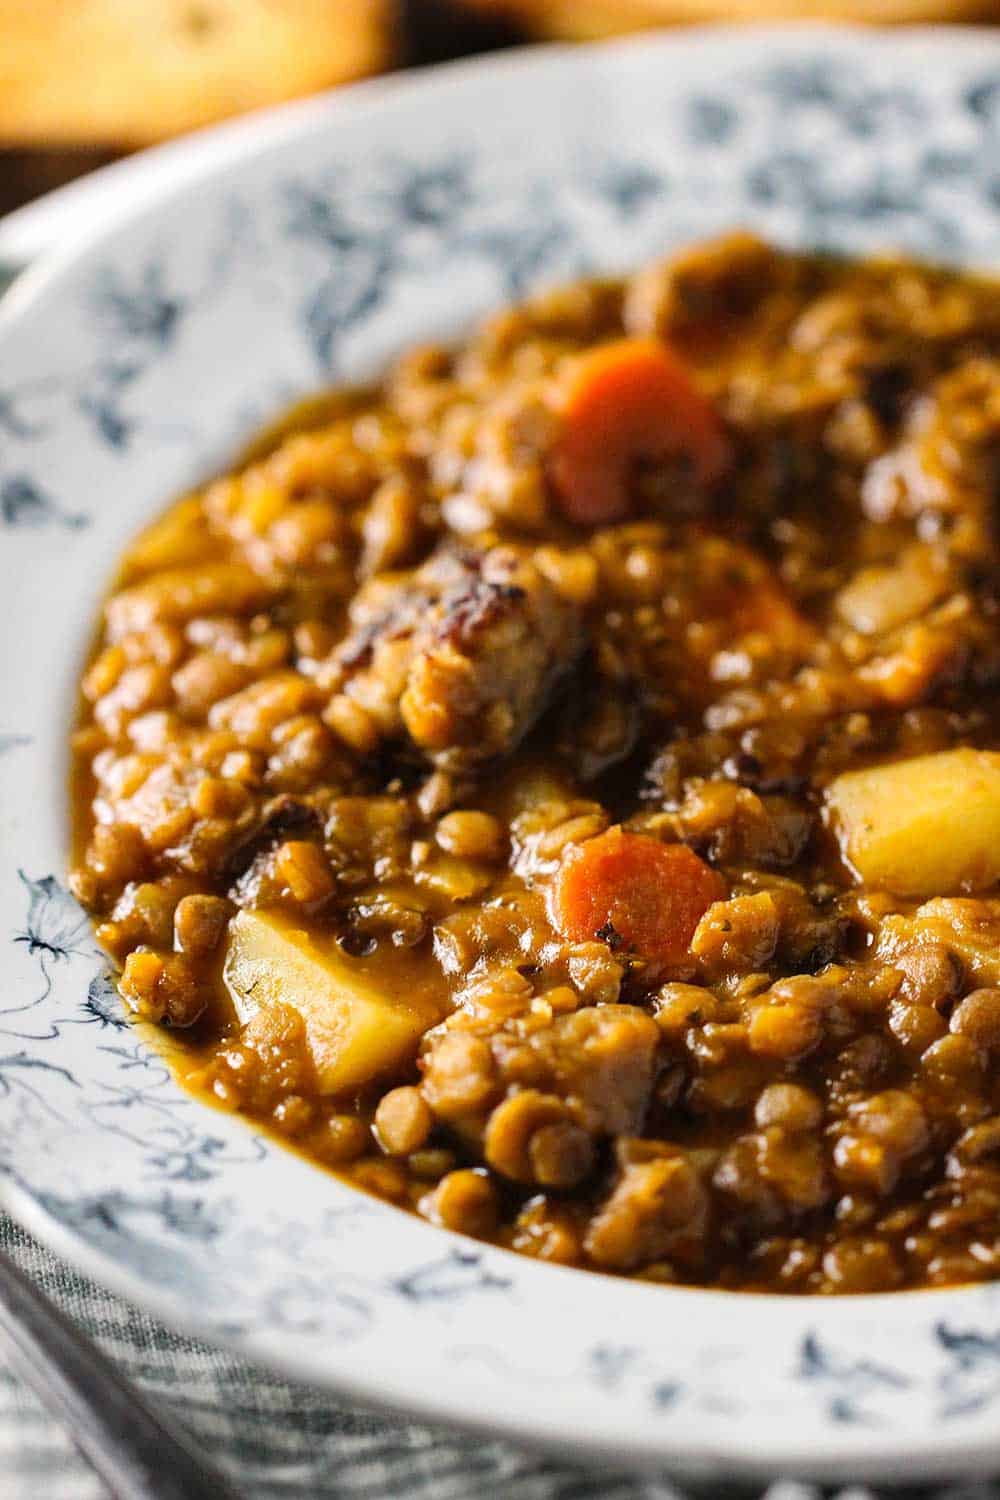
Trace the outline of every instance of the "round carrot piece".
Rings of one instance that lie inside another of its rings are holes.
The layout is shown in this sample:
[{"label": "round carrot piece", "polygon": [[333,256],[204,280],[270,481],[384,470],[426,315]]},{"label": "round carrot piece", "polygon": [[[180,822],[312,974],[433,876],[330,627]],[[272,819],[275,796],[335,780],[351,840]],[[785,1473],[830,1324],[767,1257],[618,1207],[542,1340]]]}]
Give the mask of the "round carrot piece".
[{"label": "round carrot piece", "polygon": [[645,959],[660,968],[680,962],[686,956],[691,937],[706,908],[726,894],[721,876],[684,845],[662,843],[651,837],[614,828],[574,848],[562,861],[551,891],[551,914],[555,927],[571,942],[602,940]]},{"label": "round carrot piece", "polygon": [[685,454],[691,462],[696,484],[707,485],[719,478],[730,462],[730,446],[721,420],[712,404],[697,390],[686,364],[665,344],[654,339],[626,338],[599,346],[575,360],[565,390],[561,428],[550,470],[564,512],[570,520],[589,526],[622,520],[630,510],[630,480],[636,463]]}]

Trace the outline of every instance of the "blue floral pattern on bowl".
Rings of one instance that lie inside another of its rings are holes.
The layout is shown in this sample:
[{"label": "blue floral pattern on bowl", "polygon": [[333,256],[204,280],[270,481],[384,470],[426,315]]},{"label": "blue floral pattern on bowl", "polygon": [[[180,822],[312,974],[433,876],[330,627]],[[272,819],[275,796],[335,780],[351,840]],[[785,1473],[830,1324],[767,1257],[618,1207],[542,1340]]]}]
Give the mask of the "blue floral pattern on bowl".
[{"label": "blue floral pattern on bowl", "polygon": [[812,1302],[652,1288],[532,1263],[443,1233],[362,1196],[178,1090],[163,1056],[125,1018],[87,922],[61,882],[66,850],[65,746],[87,624],[122,541],[163,502],[223,461],[260,422],[323,381],[367,376],[408,341],[445,334],[538,283],[636,263],[688,238],[744,222],[786,241],[856,249],[895,245],[933,256],[990,264],[1000,257],[1000,42],[971,33],[896,37],[807,30],[679,36],[606,50],[541,53],[351,93],[293,118],[286,127],[247,125],[247,155],[28,278],[0,312],[0,896],[7,923],[0,958],[0,1188],[10,1209],[62,1251],[171,1319],[313,1379],[418,1411],[553,1444],[697,1474],[720,1463],[746,1473],[981,1469],[999,1455],[1000,1293],[991,1289]]}]

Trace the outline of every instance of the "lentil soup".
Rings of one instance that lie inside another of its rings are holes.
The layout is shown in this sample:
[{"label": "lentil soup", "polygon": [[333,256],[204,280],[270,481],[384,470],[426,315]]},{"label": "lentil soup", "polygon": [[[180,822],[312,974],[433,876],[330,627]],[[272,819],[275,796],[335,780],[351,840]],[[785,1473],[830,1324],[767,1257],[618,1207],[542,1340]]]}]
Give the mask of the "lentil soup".
[{"label": "lentil soup", "polygon": [[322,397],[271,433],[238,469],[176,504],[128,548],[84,679],[75,747],[75,893],[93,914],[129,1011],[182,1037],[185,1081],[222,1107],[243,1112],[363,1188],[441,1224],[545,1259],[658,1281],[784,1292],[860,1292],[967,1282],[1000,1276],[1000,761],[997,510],[1000,493],[1000,290],[994,281],[888,258],[861,262],[778,250],[738,232],[616,281],[584,281],[493,317],[463,345],[410,351],[376,388]]}]

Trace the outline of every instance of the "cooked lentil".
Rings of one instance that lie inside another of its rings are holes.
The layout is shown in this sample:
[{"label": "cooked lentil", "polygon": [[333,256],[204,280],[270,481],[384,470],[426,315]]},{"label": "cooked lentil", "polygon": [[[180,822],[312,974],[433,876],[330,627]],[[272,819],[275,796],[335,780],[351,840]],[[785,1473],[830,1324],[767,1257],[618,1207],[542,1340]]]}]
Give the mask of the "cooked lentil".
[{"label": "cooked lentil", "polygon": [[136,1017],[183,1030],[186,1081],[222,1107],[251,1115],[354,1183],[441,1224],[541,1258],[660,1281],[796,1293],[878,1291],[1000,1277],[1000,634],[1000,290],[994,281],[890,258],[859,261],[784,252],[737,233],[617,281],[582,282],[495,316],[461,346],[410,352],[378,387],[319,399],[281,424],[238,469],[178,503],[128,550],[82,683],[75,770],[77,853],[71,881],[121,972],[120,992]]}]

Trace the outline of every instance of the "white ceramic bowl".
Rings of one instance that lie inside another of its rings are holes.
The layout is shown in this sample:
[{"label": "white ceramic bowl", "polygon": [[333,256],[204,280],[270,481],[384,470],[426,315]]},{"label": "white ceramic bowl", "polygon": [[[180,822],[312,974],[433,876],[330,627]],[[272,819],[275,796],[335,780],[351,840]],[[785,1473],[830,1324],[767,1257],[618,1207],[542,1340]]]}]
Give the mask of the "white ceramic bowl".
[{"label": "white ceramic bowl", "polygon": [[226,458],[252,429],[295,396],[330,380],[366,376],[413,339],[446,334],[537,282],[637,263],[675,242],[741,222],[788,241],[862,248],[892,244],[937,256],[996,263],[1000,249],[1000,42],[985,33],[880,34],[812,29],[677,34],[594,51],[540,51],[366,87],[245,124],[238,162],[207,161],[192,180],[28,275],[0,310],[0,969],[0,1188],[5,1205],[60,1252],[163,1317],[304,1377],[381,1403],[581,1454],[692,1473],[930,1476],[988,1469],[1000,1459],[1000,1291],[988,1288],[835,1300],[782,1299],[659,1288],[543,1265],[452,1236],[363,1197],[178,1091],[162,1062],[124,1022],[83,916],[66,893],[66,738],[79,666],[97,601],[126,537],[174,494]]}]

